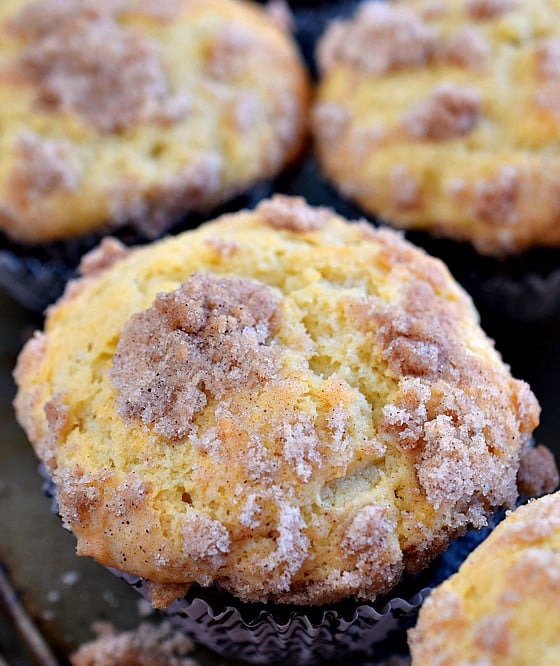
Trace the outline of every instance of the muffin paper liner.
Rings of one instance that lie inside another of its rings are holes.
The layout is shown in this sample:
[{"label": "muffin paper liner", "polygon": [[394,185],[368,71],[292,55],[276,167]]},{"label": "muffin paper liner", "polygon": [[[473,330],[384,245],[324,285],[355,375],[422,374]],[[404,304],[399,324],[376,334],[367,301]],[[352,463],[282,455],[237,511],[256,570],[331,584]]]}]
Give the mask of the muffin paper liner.
[{"label": "muffin paper liner", "polygon": [[[425,587],[409,599],[393,598],[378,610],[371,604],[355,604],[354,612],[346,613],[334,607],[327,610],[313,609],[275,610],[273,606],[241,604],[237,605],[206,599],[205,590],[198,588],[194,593],[176,601],[163,611],[174,626],[196,641],[223,656],[239,659],[255,664],[289,663],[296,664],[311,664],[339,659],[354,653],[369,653],[393,632],[406,630],[411,624],[420,605],[431,591]],[[147,598],[146,582],[140,578],[112,570]]]}]

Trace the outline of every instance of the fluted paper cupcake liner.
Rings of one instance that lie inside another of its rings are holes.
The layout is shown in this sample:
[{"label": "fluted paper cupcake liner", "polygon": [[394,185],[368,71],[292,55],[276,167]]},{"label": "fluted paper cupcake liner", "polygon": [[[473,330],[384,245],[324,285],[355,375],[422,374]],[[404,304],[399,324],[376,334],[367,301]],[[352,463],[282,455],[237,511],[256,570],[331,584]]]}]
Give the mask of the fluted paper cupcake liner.
[{"label": "fluted paper cupcake liner", "polygon": [[[163,612],[175,627],[197,642],[223,656],[242,660],[254,664],[275,664],[286,663],[302,665],[338,661],[353,654],[372,654],[393,632],[406,630],[414,621],[418,609],[431,590],[425,587],[408,599],[395,597],[379,607],[373,604],[339,604],[326,609],[307,607],[276,607],[272,604],[247,604],[231,602],[228,594],[224,600],[216,589],[207,590],[196,587],[189,595],[174,602]],[[111,570],[148,598],[146,580],[116,570]]]}]

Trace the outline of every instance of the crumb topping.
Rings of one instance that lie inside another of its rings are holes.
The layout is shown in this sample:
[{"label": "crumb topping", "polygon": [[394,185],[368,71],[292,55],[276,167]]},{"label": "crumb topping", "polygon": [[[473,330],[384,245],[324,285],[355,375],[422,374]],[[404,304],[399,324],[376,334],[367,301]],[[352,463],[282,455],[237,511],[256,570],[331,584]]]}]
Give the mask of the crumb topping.
[{"label": "crumb topping", "polygon": [[12,30],[23,39],[29,41],[20,56],[18,67],[25,79],[35,86],[36,102],[40,108],[51,111],[72,112],[101,132],[109,133],[123,131],[141,122],[164,117],[173,120],[183,116],[187,109],[173,97],[168,88],[164,68],[153,43],[130,27],[118,24],[115,6],[110,3],[63,3],[58,0],[42,0],[26,7],[11,23]]},{"label": "crumb topping", "polygon": [[217,520],[212,519],[201,513],[190,511],[184,519],[183,528],[183,551],[186,558],[190,561],[194,561],[195,566],[202,565],[201,571],[197,577],[198,582],[205,586],[212,583],[215,573],[224,562],[230,549],[230,536],[226,527]]},{"label": "crumb topping", "polygon": [[276,23],[276,25],[286,32],[293,32],[295,29],[295,21],[294,16],[286,0],[268,0],[265,6],[265,10],[270,18]]},{"label": "crumb topping", "polygon": [[544,39],[538,41],[535,48],[536,65],[537,73],[540,77],[547,79],[560,79],[560,39],[552,38]]},{"label": "crumb topping", "polygon": [[404,8],[391,6],[390,4],[375,2],[364,2],[351,21],[334,21],[319,44],[317,57],[320,67],[326,73],[334,64],[341,61],[358,67],[364,71],[375,74],[382,74],[396,69],[424,65],[435,48],[436,32],[416,14]]},{"label": "crumb topping", "polygon": [[393,205],[399,210],[408,210],[417,208],[421,203],[421,188],[418,182],[405,165],[397,165],[391,170],[389,181]]},{"label": "crumb topping", "polygon": [[15,164],[9,179],[9,188],[12,198],[24,207],[34,204],[46,196],[52,195],[59,191],[74,191],[79,187],[82,176],[81,170],[72,155],[72,147],[69,142],[61,140],[51,140],[45,139],[34,133],[27,131],[21,134],[15,148]]},{"label": "crumb topping", "polygon": [[502,166],[494,177],[476,182],[472,196],[472,207],[475,214],[479,219],[491,224],[514,224],[518,222],[518,211],[517,202],[521,184],[517,168],[510,166]]},{"label": "crumb topping", "polygon": [[412,106],[405,114],[403,119],[404,127],[411,136],[418,139],[447,140],[468,134],[474,130],[480,121],[482,110],[482,97],[478,90],[469,86],[461,86],[449,83],[441,83],[435,87],[429,97]]},{"label": "crumb topping", "polygon": [[487,20],[496,18],[507,12],[513,10],[517,5],[517,0],[465,0],[465,10],[470,17],[476,20]]},{"label": "crumb topping", "polygon": [[316,133],[324,140],[331,141],[335,141],[340,138],[349,126],[350,116],[349,112],[341,104],[334,102],[325,102],[316,104],[312,112],[312,120]]},{"label": "crumb topping", "polygon": [[471,26],[467,26],[460,29],[450,37],[442,49],[441,53],[441,57],[445,62],[469,69],[476,70],[484,69],[488,63],[490,55],[490,47],[488,42],[479,30]]},{"label": "crumb topping", "polygon": [[210,76],[220,80],[229,80],[241,76],[249,64],[248,58],[249,48],[254,41],[253,35],[243,26],[230,24],[219,33],[215,38],[209,49],[206,65],[207,72]]},{"label": "crumb topping", "polygon": [[110,237],[103,238],[98,246],[83,256],[77,269],[82,276],[96,275],[106,270],[116,263],[130,254],[131,250],[116,238]]},{"label": "crumb topping", "polygon": [[300,569],[308,554],[310,542],[305,533],[306,524],[299,508],[291,505],[286,502],[280,502],[278,510],[279,514],[276,539],[276,549],[257,563],[259,569],[266,571],[269,578],[264,593],[276,593],[289,590],[294,577]]},{"label": "crumb topping", "polygon": [[150,491],[150,486],[141,479],[138,474],[133,472],[129,475],[127,479],[115,487],[111,497],[106,506],[116,517],[121,517],[126,516],[143,505]]},{"label": "crumb topping", "polygon": [[108,471],[102,471],[96,474],[84,473],[78,469],[64,468],[57,468],[52,475],[56,488],[60,514],[65,528],[70,529],[72,525],[79,525],[87,522],[95,511],[100,505],[103,495],[103,484],[112,476]]},{"label": "crumb topping", "polygon": [[355,557],[355,566],[357,570],[366,581],[368,585],[384,589],[389,588],[398,580],[403,570],[403,556],[396,533],[396,522],[389,517],[389,512],[385,507],[371,504],[359,509],[347,527],[341,542],[341,549],[345,556]]},{"label": "crumb topping", "polygon": [[263,221],[270,226],[277,229],[282,229],[298,233],[304,233],[316,231],[322,228],[332,214],[330,210],[325,208],[310,208],[303,197],[291,197],[277,194],[271,199],[261,202],[255,210]]},{"label": "crumb topping", "polygon": [[205,245],[222,258],[228,258],[233,256],[239,251],[241,247],[239,243],[235,241],[229,240],[219,237],[215,237],[213,238],[209,238],[205,240]]},{"label": "crumb topping", "polygon": [[511,654],[512,644],[512,633],[510,629],[511,615],[507,612],[487,615],[480,619],[473,628],[473,632],[475,637],[475,644],[484,652],[505,657]]},{"label": "crumb topping", "polygon": [[138,420],[169,439],[179,439],[191,432],[194,418],[212,399],[219,399],[242,383],[249,386],[271,379],[279,369],[279,349],[270,340],[279,323],[278,300],[267,286],[255,281],[231,277],[220,278],[204,273],[196,273],[174,292],[159,295],[151,308],[132,317],[124,327],[110,374],[118,393],[119,413],[127,420]]},{"label": "crumb topping", "polygon": [[542,445],[534,447],[526,448],[521,457],[520,466],[518,473],[518,487],[520,494],[531,497],[536,497],[550,493],[557,489],[560,482],[559,472],[552,452],[546,447]]},{"label": "crumb topping", "polygon": [[199,208],[201,204],[220,188],[225,161],[216,153],[210,152],[198,155],[178,173],[149,190],[146,196],[142,193],[134,182],[122,182],[109,192],[111,216],[116,226],[131,224],[147,238],[156,238],[175,221],[183,215]]},{"label": "crumb topping", "polygon": [[501,530],[497,537],[500,546],[513,546],[523,544],[536,544],[551,536],[560,529],[560,514],[554,500],[556,495],[549,495],[520,508],[514,514],[515,520],[507,525],[507,530]]},{"label": "crumb topping", "polygon": [[93,640],[81,645],[77,651],[70,656],[70,663],[74,666],[197,666],[198,662],[187,656],[194,651],[194,644],[180,631],[173,629],[170,623],[164,621],[157,625],[145,622],[136,629],[128,632],[117,632],[112,625],[102,622],[97,622],[93,627],[97,637]]}]

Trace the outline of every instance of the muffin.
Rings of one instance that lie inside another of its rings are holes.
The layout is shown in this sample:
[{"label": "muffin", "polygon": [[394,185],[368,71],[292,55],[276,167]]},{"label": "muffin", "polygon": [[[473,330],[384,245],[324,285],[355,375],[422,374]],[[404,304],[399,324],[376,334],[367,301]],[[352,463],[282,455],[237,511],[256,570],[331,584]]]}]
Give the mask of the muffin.
[{"label": "muffin", "polygon": [[558,247],[560,243],[559,207],[560,161],[556,148],[560,132],[560,119],[557,102],[560,83],[559,7],[543,0],[450,0],[446,3],[429,0],[406,0],[390,3],[364,2],[351,20],[333,21],[320,43],[317,54],[321,77],[313,119],[317,154],[325,173],[343,193],[367,211],[403,228],[428,231],[433,234],[472,243],[480,253],[494,255],[516,254],[533,247]]},{"label": "muffin", "polygon": [[479,326],[476,310],[442,263],[410,245],[395,232],[344,221],[329,210],[308,207],[303,200],[279,196],[261,203],[255,211],[226,216],[186,233],[132,251],[109,239],[83,261],[84,278],[71,283],[62,299],[49,309],[45,329],[26,344],[14,372],[19,388],[15,403],[17,415],[54,483],[62,517],[77,539],[77,551],[145,583],[156,606],[166,606],[196,583],[199,590],[214,585],[238,603],[266,603],[274,609],[289,604],[305,609],[355,599],[369,602],[392,591],[405,572],[416,573],[470,526],[482,527],[498,508],[514,506],[519,460],[538,421],[538,404],[526,383],[515,380]]},{"label": "muffin", "polygon": [[[10,240],[1,265],[12,279],[24,280],[33,269],[33,260],[54,264],[62,249],[49,247],[46,260],[41,252],[45,244],[70,239],[87,239],[89,250],[93,246],[88,235],[123,228],[135,240],[155,238],[193,212],[208,211],[274,176],[298,155],[305,139],[309,91],[306,72],[293,39],[259,5],[235,0],[4,0],[0,9],[0,231]],[[23,261],[19,276],[10,272],[10,251]],[[75,245],[62,254],[73,269],[79,259]]]},{"label": "muffin", "polygon": [[514,511],[465,562],[458,573],[433,592],[421,610],[417,627],[409,633],[413,666],[480,664],[516,666],[539,664],[555,664],[560,662],[560,612],[558,606],[560,571],[560,493],[553,493]]}]

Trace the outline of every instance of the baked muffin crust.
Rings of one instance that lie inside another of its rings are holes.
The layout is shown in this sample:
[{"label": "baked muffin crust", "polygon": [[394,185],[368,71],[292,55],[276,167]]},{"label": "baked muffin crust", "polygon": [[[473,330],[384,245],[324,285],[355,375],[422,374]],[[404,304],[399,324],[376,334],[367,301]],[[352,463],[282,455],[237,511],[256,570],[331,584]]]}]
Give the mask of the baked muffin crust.
[{"label": "baked muffin crust", "polygon": [[351,596],[370,599],[393,588],[404,570],[416,571],[470,525],[482,526],[495,508],[514,504],[520,455],[538,420],[538,405],[527,384],[514,380],[480,327],[473,305],[442,264],[401,239],[397,233],[343,220],[325,209],[310,209],[302,200],[278,197],[251,211],[228,216],[184,235],[123,253],[109,240],[83,263],[90,272],[69,286],[64,297],[49,310],[45,331],[28,342],[18,361],[16,410],[19,418],[56,485],[61,514],[78,539],[78,552],[160,584],[152,588],[159,606],[189,583],[218,584],[245,600],[321,604]]}]

